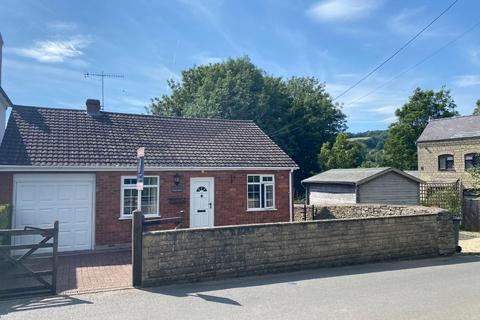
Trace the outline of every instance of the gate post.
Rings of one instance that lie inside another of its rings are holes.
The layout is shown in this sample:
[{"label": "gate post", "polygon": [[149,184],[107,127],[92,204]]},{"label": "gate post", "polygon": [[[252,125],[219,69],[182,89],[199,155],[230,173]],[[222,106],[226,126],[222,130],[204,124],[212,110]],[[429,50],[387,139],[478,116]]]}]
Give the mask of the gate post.
[{"label": "gate post", "polygon": [[132,285],[135,287],[141,286],[142,282],[142,253],[143,231],[143,226],[144,218],[142,212],[139,210],[134,210],[132,214],[133,215],[132,224]]},{"label": "gate post", "polygon": [[57,285],[58,263],[58,244],[59,226],[59,222],[57,219],[54,223],[53,238],[53,243],[52,264],[52,293],[55,294],[57,293]]}]

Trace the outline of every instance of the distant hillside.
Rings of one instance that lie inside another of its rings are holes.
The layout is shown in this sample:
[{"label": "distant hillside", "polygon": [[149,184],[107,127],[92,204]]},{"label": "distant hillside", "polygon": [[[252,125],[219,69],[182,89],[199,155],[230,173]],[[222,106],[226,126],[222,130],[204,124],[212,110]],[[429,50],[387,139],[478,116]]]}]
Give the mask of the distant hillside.
[{"label": "distant hillside", "polygon": [[347,133],[350,141],[357,141],[365,145],[367,150],[366,150],[363,161],[361,167],[379,167],[385,165],[384,146],[387,136],[388,130],[375,130],[373,131],[368,131],[357,133]]},{"label": "distant hillside", "polygon": [[359,141],[365,144],[369,150],[383,150],[385,141],[387,137],[387,130],[375,130],[371,131],[367,131],[358,133],[347,133],[351,141]]}]

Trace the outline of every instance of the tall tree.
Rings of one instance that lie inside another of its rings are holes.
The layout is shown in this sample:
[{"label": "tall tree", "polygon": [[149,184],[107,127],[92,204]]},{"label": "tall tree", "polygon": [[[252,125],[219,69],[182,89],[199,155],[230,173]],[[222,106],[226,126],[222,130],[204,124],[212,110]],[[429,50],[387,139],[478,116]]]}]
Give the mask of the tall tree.
[{"label": "tall tree", "polygon": [[399,119],[390,125],[387,139],[385,143],[385,160],[388,165],[405,170],[412,170],[417,168],[417,154],[416,141],[431,119],[450,117],[458,115],[456,104],[450,94],[450,91],[442,87],[439,91],[415,89],[412,96],[409,97],[409,101],[400,108],[396,110],[395,114]]},{"label": "tall tree", "polygon": [[473,115],[480,115],[480,100],[479,98],[476,102],[476,107],[473,112]]},{"label": "tall tree", "polygon": [[366,151],[366,146],[360,142],[356,141],[352,141],[348,139],[348,135],[345,133],[341,133],[337,135],[334,145],[328,142],[322,145],[318,159],[321,171],[338,168],[352,168],[359,167],[365,159]]},{"label": "tall tree", "polygon": [[296,176],[301,179],[319,171],[318,158],[318,152],[323,143],[331,141],[333,142],[337,134],[345,130],[345,117],[339,105],[333,103],[331,97],[325,90],[325,85],[314,78],[310,77],[293,77],[288,80],[286,84],[287,88],[287,93],[291,101],[289,108],[288,113],[283,116],[287,124],[286,129],[277,141],[282,148],[295,160],[300,167],[300,173]]},{"label": "tall tree", "polygon": [[287,80],[270,76],[253,64],[248,57],[229,59],[224,62],[194,67],[183,71],[181,81],[168,81],[172,93],[153,100],[147,111],[156,115],[237,119],[249,119],[254,121],[301,167],[300,173],[296,175],[296,182],[318,170],[317,155],[321,145],[325,142],[334,140],[337,133],[345,129],[345,117],[339,104],[334,104],[324,85],[314,78],[294,77]]}]

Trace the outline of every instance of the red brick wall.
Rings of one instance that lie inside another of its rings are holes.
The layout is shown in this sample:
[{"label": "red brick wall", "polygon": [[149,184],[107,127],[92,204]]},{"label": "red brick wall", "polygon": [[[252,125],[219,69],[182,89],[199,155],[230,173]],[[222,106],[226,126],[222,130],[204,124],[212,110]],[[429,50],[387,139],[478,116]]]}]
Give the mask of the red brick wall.
[{"label": "red brick wall", "polygon": [[13,200],[13,173],[0,173],[0,204],[3,204],[7,203],[12,204]]},{"label": "red brick wall", "polygon": [[[189,194],[191,177],[213,177],[215,194],[214,201],[214,226],[241,224],[260,223],[289,221],[289,170],[280,171],[208,171],[203,173],[199,172],[178,172],[181,176],[180,186],[184,188],[182,192],[173,192],[172,187],[174,186],[173,177],[177,172],[144,172],[146,176],[151,175],[160,176],[160,213],[162,217],[175,217],[182,210],[186,213],[184,227],[189,227]],[[131,172],[96,172],[96,246],[126,243],[131,241],[131,220],[119,220],[121,207],[121,176],[136,174]],[[275,174],[275,193],[276,210],[270,211],[247,212],[247,174]],[[185,199],[184,203],[174,204],[168,198],[181,198]]]}]

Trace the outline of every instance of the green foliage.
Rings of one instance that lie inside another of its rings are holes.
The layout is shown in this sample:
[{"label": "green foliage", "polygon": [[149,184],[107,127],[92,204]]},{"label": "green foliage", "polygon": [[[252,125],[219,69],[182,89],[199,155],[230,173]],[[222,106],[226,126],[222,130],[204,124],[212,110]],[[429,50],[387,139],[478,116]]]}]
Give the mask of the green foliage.
[{"label": "green foliage", "polygon": [[[8,204],[0,204],[0,229],[11,229],[12,218],[11,215],[11,206]],[[8,238],[2,238],[0,235],[0,245],[6,245],[10,243],[10,239]]]},{"label": "green foliage", "polygon": [[325,90],[325,85],[312,77],[294,77],[287,80],[270,76],[253,64],[247,56],[236,59],[229,59],[224,62],[194,67],[183,71],[181,81],[168,81],[172,94],[153,99],[146,111],[158,115],[188,117],[198,117],[253,120],[263,130],[301,167],[300,173],[295,175],[297,186],[300,180],[318,171],[317,155],[321,145],[326,142],[334,140],[337,133],[345,130],[345,117],[339,105],[333,103],[331,97]]},{"label": "green foliage", "polygon": [[385,143],[385,160],[387,165],[404,170],[413,170],[417,168],[417,154],[416,141],[431,119],[450,117],[458,115],[456,109],[456,105],[448,90],[444,88],[436,92],[432,90],[422,90],[418,87],[410,97],[408,102],[400,108],[396,110],[395,114],[399,120],[390,125],[386,142]]},{"label": "green foliage", "polygon": [[370,130],[372,131],[367,131],[353,134],[351,133],[348,134],[352,141],[353,140],[358,140],[364,142],[368,149],[371,150],[383,150],[385,141],[387,137],[388,131],[386,130]]},{"label": "green foliage", "polygon": [[348,133],[349,141],[357,141],[362,143],[366,146],[367,150],[363,161],[360,166],[363,167],[378,167],[385,166],[384,144],[387,137],[388,131],[386,130],[373,130],[369,131],[352,134],[353,133]]},{"label": "green foliage", "polygon": [[422,205],[426,206],[437,207],[445,209],[455,214],[459,214],[461,210],[461,202],[459,190],[453,186],[451,187],[434,189],[430,191],[428,196],[422,201]]},{"label": "green foliage", "polygon": [[321,171],[338,168],[354,168],[360,166],[365,158],[366,148],[361,142],[349,140],[347,133],[341,133],[337,135],[335,143],[332,145],[328,142],[322,145],[319,156],[319,163]]},{"label": "green foliage", "polygon": [[[472,179],[472,186],[477,196],[480,196],[480,165],[479,163],[475,163],[473,168],[469,169],[468,172],[471,175]],[[476,154],[474,158],[475,159],[480,159],[480,154]]]},{"label": "green foliage", "polygon": [[382,150],[372,149],[374,150],[369,150],[366,154],[364,160],[361,165],[361,167],[371,168],[374,167],[381,167],[386,166],[385,162],[385,154],[383,148]]},{"label": "green foliage", "polygon": [[478,191],[479,189],[480,191],[480,166],[479,168],[478,166],[473,168],[468,171],[471,174],[472,178],[472,184],[474,189]]},{"label": "green foliage", "polygon": [[479,98],[476,102],[476,107],[473,112],[473,115],[480,115],[480,100]]}]

